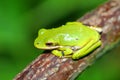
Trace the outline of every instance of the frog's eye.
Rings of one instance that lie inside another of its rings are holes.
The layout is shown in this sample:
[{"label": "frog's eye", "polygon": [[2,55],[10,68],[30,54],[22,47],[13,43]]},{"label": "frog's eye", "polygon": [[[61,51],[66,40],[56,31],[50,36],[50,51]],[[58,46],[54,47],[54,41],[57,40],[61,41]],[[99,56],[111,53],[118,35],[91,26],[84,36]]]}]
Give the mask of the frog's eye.
[{"label": "frog's eye", "polygon": [[47,41],[46,46],[53,46],[53,43],[52,42],[48,42]]},{"label": "frog's eye", "polygon": [[50,46],[48,47],[53,46],[59,46],[59,44],[58,43],[48,42],[47,41],[46,46]]}]

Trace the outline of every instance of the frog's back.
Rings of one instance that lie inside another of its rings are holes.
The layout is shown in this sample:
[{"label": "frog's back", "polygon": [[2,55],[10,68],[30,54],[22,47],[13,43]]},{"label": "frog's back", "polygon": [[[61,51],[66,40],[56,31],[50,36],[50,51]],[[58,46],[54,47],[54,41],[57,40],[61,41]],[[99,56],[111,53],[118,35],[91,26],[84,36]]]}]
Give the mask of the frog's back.
[{"label": "frog's back", "polygon": [[61,33],[59,34],[70,34],[71,36],[74,35],[72,36],[77,36],[81,38],[89,36],[93,36],[94,38],[94,35],[98,35],[100,34],[96,31],[90,28],[88,28],[90,27],[82,24],[83,23],[77,22],[68,22],[67,24],[62,26],[55,30],[58,32],[57,34]]},{"label": "frog's back", "polygon": [[[51,35],[55,38],[57,38],[55,39],[60,41],[58,42],[62,45],[72,45],[70,46],[77,45],[81,45],[82,42],[83,44],[86,40],[93,39],[98,39],[99,38],[99,36],[98,32],[90,28],[89,27],[82,24],[78,22],[71,22],[67,23],[67,24],[62,26],[58,28],[55,28],[51,29],[51,30],[49,34],[51,33],[54,35]],[[96,38],[97,36],[98,38]]]}]

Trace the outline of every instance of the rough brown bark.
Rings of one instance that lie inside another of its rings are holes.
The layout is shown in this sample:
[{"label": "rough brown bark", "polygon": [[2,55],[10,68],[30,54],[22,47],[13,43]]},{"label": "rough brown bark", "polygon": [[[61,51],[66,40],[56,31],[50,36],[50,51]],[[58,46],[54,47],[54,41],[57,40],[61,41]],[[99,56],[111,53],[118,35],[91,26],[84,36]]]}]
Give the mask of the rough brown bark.
[{"label": "rough brown bark", "polygon": [[86,68],[90,65],[98,58],[105,53],[106,50],[112,48],[112,46],[113,46],[119,42],[120,42],[120,0],[111,0],[106,3],[102,5],[95,10],[87,14],[83,17],[77,20],[78,21],[82,22],[87,25],[95,25],[101,27],[102,27],[103,31],[101,35],[102,45],[102,46],[97,49],[90,54],[85,57],[75,61],[69,58],[65,58],[61,59],[57,57],[56,57],[50,53],[45,53],[41,55],[29,65],[20,73],[13,79],[16,80],[74,80],[76,76],[77,76]]}]

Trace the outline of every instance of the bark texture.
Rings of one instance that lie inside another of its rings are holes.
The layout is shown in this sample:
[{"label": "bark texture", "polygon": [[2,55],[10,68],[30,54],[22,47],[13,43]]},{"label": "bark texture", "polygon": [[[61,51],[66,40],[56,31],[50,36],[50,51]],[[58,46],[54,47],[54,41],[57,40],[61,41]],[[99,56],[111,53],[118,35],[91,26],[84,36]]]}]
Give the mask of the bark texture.
[{"label": "bark texture", "polygon": [[91,12],[86,14],[86,15],[81,18],[76,21],[78,21],[82,22],[87,25],[95,25],[100,27],[104,30],[103,31],[101,34],[102,46],[101,46],[94,51],[90,54],[85,57],[75,61],[69,58],[63,58],[61,59],[57,57],[50,53],[44,53],[42,54],[35,60],[29,65],[20,73],[13,79],[16,80],[73,80],[85,69],[90,65],[98,58],[106,52],[104,51],[106,51],[114,46],[119,42],[120,42],[120,0],[109,0],[108,2],[95,9],[95,10]]}]

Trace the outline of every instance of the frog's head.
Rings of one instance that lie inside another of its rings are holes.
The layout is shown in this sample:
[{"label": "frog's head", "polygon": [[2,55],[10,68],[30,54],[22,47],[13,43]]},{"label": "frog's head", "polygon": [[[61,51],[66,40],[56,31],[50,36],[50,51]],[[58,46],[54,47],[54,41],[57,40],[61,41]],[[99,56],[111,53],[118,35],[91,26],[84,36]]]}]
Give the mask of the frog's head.
[{"label": "frog's head", "polygon": [[39,48],[40,49],[46,49],[44,50],[48,49],[47,50],[51,49],[55,49],[60,47],[60,45],[59,47],[56,41],[57,40],[54,40],[53,36],[52,38],[48,30],[46,29],[40,29],[38,33],[38,37],[35,39],[34,43],[35,47]]}]

